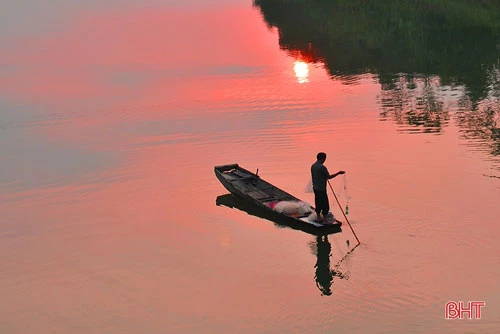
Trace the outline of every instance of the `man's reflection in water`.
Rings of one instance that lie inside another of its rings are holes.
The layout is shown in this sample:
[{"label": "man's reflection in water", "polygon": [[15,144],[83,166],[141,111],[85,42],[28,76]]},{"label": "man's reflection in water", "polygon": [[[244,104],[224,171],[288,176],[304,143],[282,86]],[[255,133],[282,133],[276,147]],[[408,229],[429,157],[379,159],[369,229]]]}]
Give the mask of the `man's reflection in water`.
[{"label": "man's reflection in water", "polygon": [[337,271],[330,269],[330,265],[331,245],[329,241],[327,236],[318,236],[316,240],[317,246],[317,261],[315,266],[316,270],[315,275],[316,286],[318,287],[322,294],[328,296],[332,294],[331,287],[333,281],[333,277],[336,276],[340,278],[346,278],[343,274]]}]

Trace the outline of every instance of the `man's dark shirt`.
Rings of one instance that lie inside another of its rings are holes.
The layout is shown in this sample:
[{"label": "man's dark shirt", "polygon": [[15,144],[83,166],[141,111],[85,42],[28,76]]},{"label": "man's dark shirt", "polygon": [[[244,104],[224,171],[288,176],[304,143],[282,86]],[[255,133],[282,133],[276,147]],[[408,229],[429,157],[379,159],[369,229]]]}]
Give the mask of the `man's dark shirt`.
[{"label": "man's dark shirt", "polygon": [[320,161],[316,161],[311,167],[312,181],[313,185],[313,189],[316,190],[326,191],[326,185],[329,175],[330,175],[326,167]]}]

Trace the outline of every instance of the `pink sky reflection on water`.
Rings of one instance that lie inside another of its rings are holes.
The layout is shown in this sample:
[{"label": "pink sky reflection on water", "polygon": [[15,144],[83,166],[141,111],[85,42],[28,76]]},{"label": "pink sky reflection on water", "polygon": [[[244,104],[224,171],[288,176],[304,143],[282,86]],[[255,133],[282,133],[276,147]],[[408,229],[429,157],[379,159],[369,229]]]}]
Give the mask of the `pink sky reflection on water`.
[{"label": "pink sky reflection on water", "polygon": [[[19,69],[9,77],[9,88],[5,86],[11,94],[39,96],[50,100],[54,98],[77,98],[100,97],[104,95],[122,93],[119,82],[113,86],[112,75],[122,72],[138,72],[150,80],[168,76],[170,71],[186,72],[198,75],[198,71],[224,66],[252,66],[267,65],[271,59],[279,57],[272,47],[275,42],[275,36],[264,32],[266,28],[261,25],[256,26],[257,15],[247,16],[248,10],[239,7],[229,9],[200,12],[193,10],[147,10],[131,12],[113,12],[75,18],[73,26],[53,35],[26,39],[16,44],[15,48],[3,56],[1,62],[15,66]],[[238,43],[238,48],[226,47]],[[221,34],[221,29],[229,32]]]},{"label": "pink sky reflection on water", "polygon": [[[98,135],[107,136],[106,129],[113,134],[113,124],[153,121],[165,116],[176,117],[178,109],[196,109],[206,105],[211,106],[209,112],[233,112],[230,106],[255,103],[257,108],[266,108],[264,93],[270,92],[278,96],[285,94],[292,102],[301,103],[306,98],[311,99],[310,91],[314,89],[314,101],[319,104],[328,103],[335,98],[335,91],[344,92],[345,86],[335,81],[324,86],[325,76],[322,69],[312,69],[312,81],[318,78],[313,88],[306,89],[292,81],[294,61],[282,53],[276,51],[276,35],[266,29],[256,11],[250,16],[247,8],[236,6],[221,10],[198,12],[193,10],[163,11],[115,12],[75,18],[73,26],[53,35],[24,39],[0,59],[16,69],[5,76],[1,87],[8,101],[29,103],[42,110],[58,114],[65,120],[60,123],[44,126],[45,135],[69,141],[72,136],[79,136],[75,140],[91,141]],[[269,66],[281,67],[284,73],[255,80],[254,71],[270,74]],[[356,91],[367,86],[351,87],[352,94],[361,95]],[[275,106],[283,108],[287,100]],[[128,134],[119,140],[131,139]],[[239,45],[229,49],[228,45]]]},{"label": "pink sky reflection on water", "polygon": [[[399,134],[394,124],[379,122],[376,100],[381,88],[367,74],[356,86],[329,79],[319,64],[309,64],[308,82],[298,82],[294,68],[295,59],[278,50],[278,35],[265,27],[258,12],[245,5],[212,10],[163,9],[90,13],[73,18],[72,25],[48,35],[22,38],[0,57],[0,63],[14,68],[0,78],[1,97],[10,105],[27,105],[28,126],[12,130],[47,148],[62,147],[91,161],[110,158],[101,166],[78,172],[70,169],[64,178],[56,171],[33,164],[32,173],[40,173],[40,183],[28,184],[13,168],[6,171],[11,178],[0,198],[4,223],[0,260],[6,264],[0,290],[6,302],[0,308],[0,314],[7,314],[6,329],[40,328],[41,332],[51,332],[51,323],[58,323],[62,331],[104,328],[119,330],[118,318],[123,320],[122,329],[140,329],[147,317],[146,330],[171,329],[190,332],[217,330],[253,332],[252,322],[278,331],[352,327],[353,320],[366,316],[359,328],[368,328],[390,314],[403,330],[405,322],[418,323],[417,313],[439,323],[446,298],[484,298],[493,305],[500,298],[492,294],[494,276],[488,266],[498,248],[492,237],[498,234],[495,223],[499,213],[494,196],[482,198],[482,194],[496,194],[495,185],[481,175],[490,166],[468,154],[458,143],[455,126],[448,128],[442,136]],[[258,168],[266,179],[310,202],[311,194],[302,193],[314,155],[321,149],[329,153],[328,168],[348,170],[353,223],[365,244],[352,260],[351,281],[335,281],[335,298],[321,299],[313,281],[315,257],[306,246],[314,238],[296,231],[277,229],[274,225],[237,211],[215,206],[215,196],[227,193],[212,174],[213,165],[238,162],[251,169]],[[456,272],[474,265],[481,282],[472,285]],[[77,314],[87,317],[78,328]],[[458,210],[470,206],[480,210]]]}]

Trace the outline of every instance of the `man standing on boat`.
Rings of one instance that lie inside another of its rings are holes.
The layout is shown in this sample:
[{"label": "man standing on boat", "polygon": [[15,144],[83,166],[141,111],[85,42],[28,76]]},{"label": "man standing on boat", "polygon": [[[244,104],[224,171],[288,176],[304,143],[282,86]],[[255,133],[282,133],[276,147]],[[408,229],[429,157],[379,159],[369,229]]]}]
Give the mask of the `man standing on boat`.
[{"label": "man standing on boat", "polygon": [[[326,185],[328,180],[345,173],[345,171],[339,171],[336,173],[330,175],[324,163],[326,160],[326,153],[322,152],[317,154],[317,161],[311,166],[311,170],[313,190],[315,195],[315,209],[317,216],[315,222],[322,222],[328,217],[329,209],[329,202]],[[322,214],[323,218],[319,215]]]}]

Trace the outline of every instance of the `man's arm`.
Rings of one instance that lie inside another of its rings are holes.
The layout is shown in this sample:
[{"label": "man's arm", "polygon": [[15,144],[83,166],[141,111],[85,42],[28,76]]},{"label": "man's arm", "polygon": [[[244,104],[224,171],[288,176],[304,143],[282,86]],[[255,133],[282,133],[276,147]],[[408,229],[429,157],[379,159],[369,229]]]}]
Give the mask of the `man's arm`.
[{"label": "man's arm", "polygon": [[344,174],[345,174],[345,171],[339,171],[336,173],[328,176],[328,179],[331,179],[339,175]]}]

